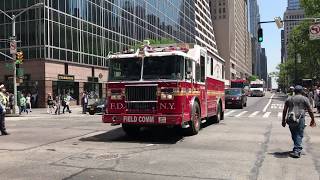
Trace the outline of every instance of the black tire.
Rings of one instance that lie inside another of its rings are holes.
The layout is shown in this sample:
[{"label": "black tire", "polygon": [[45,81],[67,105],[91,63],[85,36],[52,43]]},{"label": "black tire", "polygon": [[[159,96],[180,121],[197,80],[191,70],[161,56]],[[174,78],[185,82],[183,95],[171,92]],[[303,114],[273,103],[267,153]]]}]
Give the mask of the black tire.
[{"label": "black tire", "polygon": [[189,123],[190,127],[186,129],[186,130],[185,134],[188,135],[194,135],[198,134],[199,131],[201,126],[201,113],[199,105],[197,102],[194,102],[192,109],[191,121],[190,119]]},{"label": "black tire", "polygon": [[92,115],[96,114],[95,113],[95,111],[93,110],[89,110],[89,114]]},{"label": "black tire", "polygon": [[221,111],[220,120],[224,120],[224,111],[222,109],[222,104],[220,102]]},{"label": "black tire", "polygon": [[214,121],[215,123],[219,123],[221,121],[219,120],[223,120],[221,119],[222,115],[222,108],[220,103],[219,103],[217,111],[217,115],[215,116],[214,117]]},{"label": "black tire", "polygon": [[124,124],[122,124],[122,128],[127,135],[130,136],[137,136],[140,132],[140,128],[142,128],[138,125]]}]

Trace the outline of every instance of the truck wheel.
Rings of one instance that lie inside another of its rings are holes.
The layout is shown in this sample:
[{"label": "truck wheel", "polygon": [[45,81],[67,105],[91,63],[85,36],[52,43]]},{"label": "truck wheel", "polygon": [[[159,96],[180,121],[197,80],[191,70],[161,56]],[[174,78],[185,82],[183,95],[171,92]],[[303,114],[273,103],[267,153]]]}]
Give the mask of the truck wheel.
[{"label": "truck wheel", "polygon": [[89,112],[90,115],[94,115],[95,113],[95,111],[91,110]]},{"label": "truck wheel", "polygon": [[224,120],[224,111],[222,109],[222,105],[220,103],[220,110],[221,112],[220,116],[220,120]]},{"label": "truck wheel", "polygon": [[199,131],[201,126],[201,117],[199,104],[196,102],[195,102],[192,108],[192,113],[191,120],[189,122],[190,126],[187,130],[186,128],[186,134],[189,135],[194,135],[198,134]]},{"label": "truck wheel", "polygon": [[140,126],[136,125],[126,124],[122,124],[122,128],[127,135],[130,136],[137,136],[139,134],[140,130]]},{"label": "truck wheel", "polygon": [[222,118],[221,119],[222,115],[222,110],[220,102],[217,109],[217,114],[218,115],[214,116],[214,121],[215,123],[219,123]]}]

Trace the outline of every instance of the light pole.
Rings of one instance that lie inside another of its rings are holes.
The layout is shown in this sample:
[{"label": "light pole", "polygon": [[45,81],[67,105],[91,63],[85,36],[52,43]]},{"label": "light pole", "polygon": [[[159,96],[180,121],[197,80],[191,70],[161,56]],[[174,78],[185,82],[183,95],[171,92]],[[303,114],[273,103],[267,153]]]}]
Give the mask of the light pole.
[{"label": "light pole", "polygon": [[[16,45],[16,34],[15,30],[16,18],[23,14],[25,12],[29,10],[37,7],[45,5],[42,3],[38,3],[26,8],[17,14],[11,16],[7,14],[7,13],[0,9],[0,13],[2,13],[10,19],[12,24],[12,37],[10,38],[11,42],[12,43]],[[16,54],[16,50],[13,54],[12,52],[13,68],[13,89],[14,99],[13,114],[16,114],[17,106],[17,91],[16,74]]]}]

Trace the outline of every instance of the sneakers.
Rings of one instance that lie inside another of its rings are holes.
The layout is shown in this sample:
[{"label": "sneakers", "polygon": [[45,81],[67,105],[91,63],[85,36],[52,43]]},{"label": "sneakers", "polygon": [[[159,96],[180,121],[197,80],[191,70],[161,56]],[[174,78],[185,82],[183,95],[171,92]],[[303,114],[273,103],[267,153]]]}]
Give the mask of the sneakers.
[{"label": "sneakers", "polygon": [[294,151],[290,153],[290,156],[293,158],[300,158],[301,156],[301,152]]},{"label": "sneakers", "polygon": [[1,134],[2,135],[8,135],[10,134],[6,131],[2,131]]}]

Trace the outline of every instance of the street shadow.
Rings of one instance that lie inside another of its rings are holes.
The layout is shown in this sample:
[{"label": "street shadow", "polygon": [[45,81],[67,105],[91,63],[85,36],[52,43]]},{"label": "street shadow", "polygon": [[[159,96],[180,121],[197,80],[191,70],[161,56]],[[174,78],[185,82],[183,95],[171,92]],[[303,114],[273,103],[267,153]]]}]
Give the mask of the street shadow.
[{"label": "street shadow", "polygon": [[159,144],[174,144],[183,139],[183,137],[181,133],[176,128],[158,127],[145,127],[147,128],[142,128],[140,133],[135,136],[129,136],[121,129],[123,128],[117,128],[107,132],[89,137],[79,139],[81,140],[79,141],[101,142],[107,142],[105,143],[112,142],[134,143]]},{"label": "street shadow", "polygon": [[286,158],[290,157],[290,152],[292,151],[281,151],[283,152],[278,152],[268,153],[274,156],[276,158]]}]

